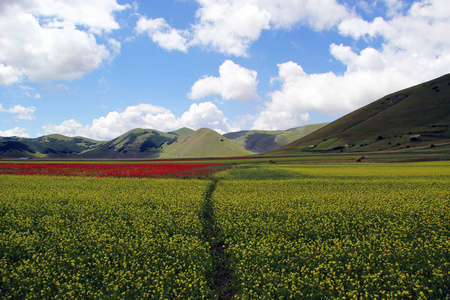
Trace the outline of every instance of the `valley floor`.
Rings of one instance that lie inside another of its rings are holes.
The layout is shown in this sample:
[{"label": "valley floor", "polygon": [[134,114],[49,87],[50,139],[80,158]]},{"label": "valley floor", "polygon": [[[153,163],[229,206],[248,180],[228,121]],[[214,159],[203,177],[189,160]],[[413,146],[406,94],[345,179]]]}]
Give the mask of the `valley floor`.
[{"label": "valley floor", "polygon": [[293,161],[275,159],[277,163],[242,163],[203,179],[173,179],[15,175],[0,175],[1,198],[0,203],[0,254],[1,298],[110,298],[133,299],[137,298],[234,299],[364,298],[445,299],[450,293],[450,214],[450,161],[391,163],[319,162],[298,164]]}]

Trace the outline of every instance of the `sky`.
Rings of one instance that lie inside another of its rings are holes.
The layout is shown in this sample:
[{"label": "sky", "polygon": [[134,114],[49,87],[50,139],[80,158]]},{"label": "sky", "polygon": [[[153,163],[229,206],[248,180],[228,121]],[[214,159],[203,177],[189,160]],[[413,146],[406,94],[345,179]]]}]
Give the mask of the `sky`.
[{"label": "sky", "polygon": [[110,140],[134,128],[145,128],[168,132],[184,127],[195,129],[205,127],[224,133],[245,130],[284,130],[303,125],[332,121],[385,95],[443,75],[450,72],[450,4],[448,0],[419,0],[415,1],[387,0],[358,1],[352,0],[119,0],[1,0],[0,5],[0,136],[18,136],[32,138],[55,133],[71,136],[83,136],[98,140]]}]

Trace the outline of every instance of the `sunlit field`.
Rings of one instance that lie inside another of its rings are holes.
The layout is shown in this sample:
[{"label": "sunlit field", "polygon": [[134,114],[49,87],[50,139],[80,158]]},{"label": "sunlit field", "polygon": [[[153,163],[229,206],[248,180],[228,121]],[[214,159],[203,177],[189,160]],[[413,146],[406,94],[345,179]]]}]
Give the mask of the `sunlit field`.
[{"label": "sunlit field", "polygon": [[[242,166],[222,173],[214,197],[216,219],[229,254],[239,297],[246,299],[311,298],[317,299],[332,298],[383,298],[444,299],[449,297],[450,289],[450,167],[448,163],[437,162],[433,163],[353,165],[266,166],[262,167]],[[258,180],[258,174],[267,180]]]},{"label": "sunlit field", "polygon": [[[68,174],[55,174],[48,172],[23,174],[25,164],[14,169],[4,167],[0,179],[0,298],[29,299],[53,298],[196,299],[303,299],[345,298],[350,299],[450,299],[450,162],[390,163],[331,163],[297,164],[290,163],[247,163],[224,166],[197,166],[197,171],[166,174],[161,178],[127,178],[133,167],[123,163],[118,174],[95,176],[82,168],[61,168]],[[97,164],[96,172],[106,175]],[[218,260],[228,266],[225,271]]]},{"label": "sunlit field", "polygon": [[200,298],[210,294],[207,283],[210,264],[209,248],[201,235],[202,225],[198,217],[209,181],[200,180],[105,178],[19,176],[3,175],[0,182],[2,197],[0,205],[1,218],[0,225],[0,253],[1,299],[6,297],[33,299],[58,297],[67,299],[80,298],[102,299],[109,298]]}]

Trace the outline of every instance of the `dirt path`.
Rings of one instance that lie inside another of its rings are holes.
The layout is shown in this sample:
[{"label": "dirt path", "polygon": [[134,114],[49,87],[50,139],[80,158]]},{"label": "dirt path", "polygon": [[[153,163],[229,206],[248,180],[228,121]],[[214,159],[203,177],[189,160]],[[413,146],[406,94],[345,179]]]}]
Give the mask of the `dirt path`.
[{"label": "dirt path", "polygon": [[201,216],[203,225],[203,233],[205,240],[210,244],[210,254],[212,259],[213,273],[212,288],[218,296],[218,299],[231,299],[235,293],[233,286],[232,276],[232,272],[229,261],[229,258],[225,250],[226,246],[220,235],[220,228],[218,228],[215,222],[214,207],[212,200],[212,196],[217,186],[217,181],[213,181],[210,186],[207,192],[204,205]]}]

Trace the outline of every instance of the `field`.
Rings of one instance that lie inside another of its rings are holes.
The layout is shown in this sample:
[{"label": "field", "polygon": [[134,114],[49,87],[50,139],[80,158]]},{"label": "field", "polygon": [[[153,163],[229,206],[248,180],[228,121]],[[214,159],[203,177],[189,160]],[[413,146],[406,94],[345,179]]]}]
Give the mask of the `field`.
[{"label": "field", "polygon": [[[7,163],[0,165],[0,279],[0,298],[40,299],[44,298],[199,299],[330,299],[450,299],[450,162],[379,163],[329,162],[297,163],[289,159],[283,163],[241,161],[233,165],[197,165],[197,161],[190,164],[192,169],[207,170],[208,174],[177,172],[164,174],[163,178],[151,178],[150,168],[158,169],[158,164],[139,163],[143,176],[128,177],[133,164],[87,164],[62,168],[62,164],[48,163],[37,174],[20,172],[34,164],[35,170],[39,163],[25,163],[8,169]],[[108,165],[119,166],[123,172],[106,175],[100,171]],[[56,174],[46,171],[59,168],[68,171]],[[171,163],[173,168],[182,170],[182,163]]]}]

